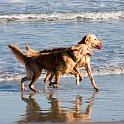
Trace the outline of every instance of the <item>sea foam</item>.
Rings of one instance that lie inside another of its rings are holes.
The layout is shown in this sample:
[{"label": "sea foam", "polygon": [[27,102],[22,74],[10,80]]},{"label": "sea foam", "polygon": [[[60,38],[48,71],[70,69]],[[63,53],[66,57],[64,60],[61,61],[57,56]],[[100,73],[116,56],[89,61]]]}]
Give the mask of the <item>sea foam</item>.
[{"label": "sea foam", "polygon": [[0,22],[15,21],[56,21],[71,20],[77,21],[82,20],[101,20],[105,19],[103,20],[110,19],[124,19],[124,12],[120,11],[116,12],[92,12],[76,13],[55,13],[47,14],[43,13],[39,14],[12,14],[0,15]]},{"label": "sea foam", "polygon": [[[124,74],[124,67],[115,67],[117,68],[113,67],[110,67],[106,68],[92,68],[92,72],[94,76],[97,75],[95,76],[100,75],[112,75],[110,74],[115,75],[120,74]],[[0,82],[5,81],[17,80],[21,80],[22,77],[25,77],[25,74],[21,74],[17,73],[19,74],[8,74],[10,75],[6,74],[0,75]],[[86,77],[88,76],[87,73],[84,68],[80,68],[81,73]],[[46,74],[46,72],[43,72],[43,74],[41,74],[40,79],[44,79]],[[63,75],[61,76],[65,78],[68,77],[72,77],[72,75],[68,74],[67,75]]]}]

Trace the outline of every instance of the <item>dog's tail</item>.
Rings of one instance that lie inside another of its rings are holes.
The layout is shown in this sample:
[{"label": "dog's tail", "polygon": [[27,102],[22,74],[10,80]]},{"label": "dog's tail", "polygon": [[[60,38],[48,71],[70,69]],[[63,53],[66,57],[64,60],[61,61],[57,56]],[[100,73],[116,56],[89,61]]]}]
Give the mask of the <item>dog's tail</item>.
[{"label": "dog's tail", "polygon": [[15,45],[8,45],[8,46],[11,50],[17,59],[17,60],[23,64],[25,64],[26,59],[27,61],[28,56],[22,52],[22,50]]},{"label": "dog's tail", "polygon": [[40,54],[39,51],[36,51],[32,49],[28,46],[26,44],[26,49],[27,53],[31,56],[36,56]]}]

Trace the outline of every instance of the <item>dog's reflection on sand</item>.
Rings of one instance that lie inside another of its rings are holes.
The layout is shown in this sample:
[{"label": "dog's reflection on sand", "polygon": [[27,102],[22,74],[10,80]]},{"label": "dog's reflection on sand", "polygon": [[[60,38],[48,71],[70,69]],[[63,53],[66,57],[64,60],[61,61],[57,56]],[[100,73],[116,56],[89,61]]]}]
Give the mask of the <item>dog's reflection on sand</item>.
[{"label": "dog's reflection on sand", "polygon": [[23,102],[27,103],[26,111],[25,116],[18,121],[18,124],[28,123],[33,122],[59,122],[57,123],[62,122],[74,122],[87,121],[91,119],[92,107],[95,98],[97,93],[95,91],[93,94],[88,100],[87,105],[84,113],[81,109],[83,105],[83,101],[81,96],[77,96],[71,107],[67,108],[62,107],[62,105],[61,105],[63,101],[60,99],[54,97],[54,92],[49,92],[51,93],[46,94],[47,99],[51,106],[49,110],[49,107],[46,111],[42,110],[42,106],[39,105],[35,99],[34,96],[36,93],[30,94],[29,98],[27,98],[24,96],[24,92],[22,92],[21,97]]}]

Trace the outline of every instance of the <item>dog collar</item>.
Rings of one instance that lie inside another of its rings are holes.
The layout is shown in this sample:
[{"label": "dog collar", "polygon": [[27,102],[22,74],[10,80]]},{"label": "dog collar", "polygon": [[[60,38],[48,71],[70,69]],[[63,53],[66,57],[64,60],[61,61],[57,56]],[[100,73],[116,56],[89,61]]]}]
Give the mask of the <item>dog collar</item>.
[{"label": "dog collar", "polygon": [[90,53],[86,53],[86,55],[91,56],[91,54]]}]

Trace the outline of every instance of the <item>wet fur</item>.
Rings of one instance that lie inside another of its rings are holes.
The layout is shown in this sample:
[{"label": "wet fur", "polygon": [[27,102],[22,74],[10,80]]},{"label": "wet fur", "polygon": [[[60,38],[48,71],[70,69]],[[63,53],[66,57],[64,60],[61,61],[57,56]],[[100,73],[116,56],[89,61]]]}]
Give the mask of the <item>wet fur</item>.
[{"label": "wet fur", "polygon": [[[83,79],[83,76],[80,72],[78,68],[83,66],[83,68],[84,66],[86,70],[91,81],[92,86],[93,84],[94,89],[98,90],[98,88],[95,82],[93,75],[91,71],[90,60],[90,56],[88,55],[83,55],[81,59],[77,62],[75,68],[78,73],[80,77],[80,79]],[[92,50],[89,48],[93,48],[92,47],[97,49],[101,49],[102,45],[101,41],[98,40],[95,35],[89,34],[86,35],[82,38],[80,42],[77,43],[80,44],[84,44],[88,46],[91,53],[92,53]],[[58,48],[50,50],[40,51],[36,51],[31,49],[30,47],[26,46],[26,51],[27,49],[28,54],[34,57],[35,57],[40,54],[49,53],[55,51],[59,51],[63,49],[66,49],[64,48]],[[46,75],[46,77],[44,81],[45,82],[46,82],[50,73],[49,71]],[[50,83],[52,79],[54,75],[55,74],[51,74],[50,81]]]},{"label": "wet fur", "polygon": [[[41,74],[43,69],[44,69],[50,72],[50,73],[55,75],[55,83],[53,84],[58,84],[60,79],[60,75],[69,73],[74,75],[78,78],[79,76],[78,72],[76,72],[73,68],[75,67],[76,63],[80,58],[81,57],[82,45],[73,46],[69,48],[63,49],[65,50],[56,51],[45,54],[40,54],[34,57],[27,56],[27,55],[22,52],[20,48],[19,48],[15,45],[9,45],[8,47],[10,48],[15,56],[21,63],[25,64],[26,69],[27,73],[27,76],[23,78],[22,78],[21,82],[21,86],[22,90],[23,90],[27,89],[24,86],[24,82],[28,80],[32,80],[31,81],[29,85],[29,88],[34,91],[36,92],[40,92],[34,86],[34,85],[36,81],[39,77]],[[73,55],[73,59],[72,57]],[[80,79],[76,79],[78,80]]]}]

